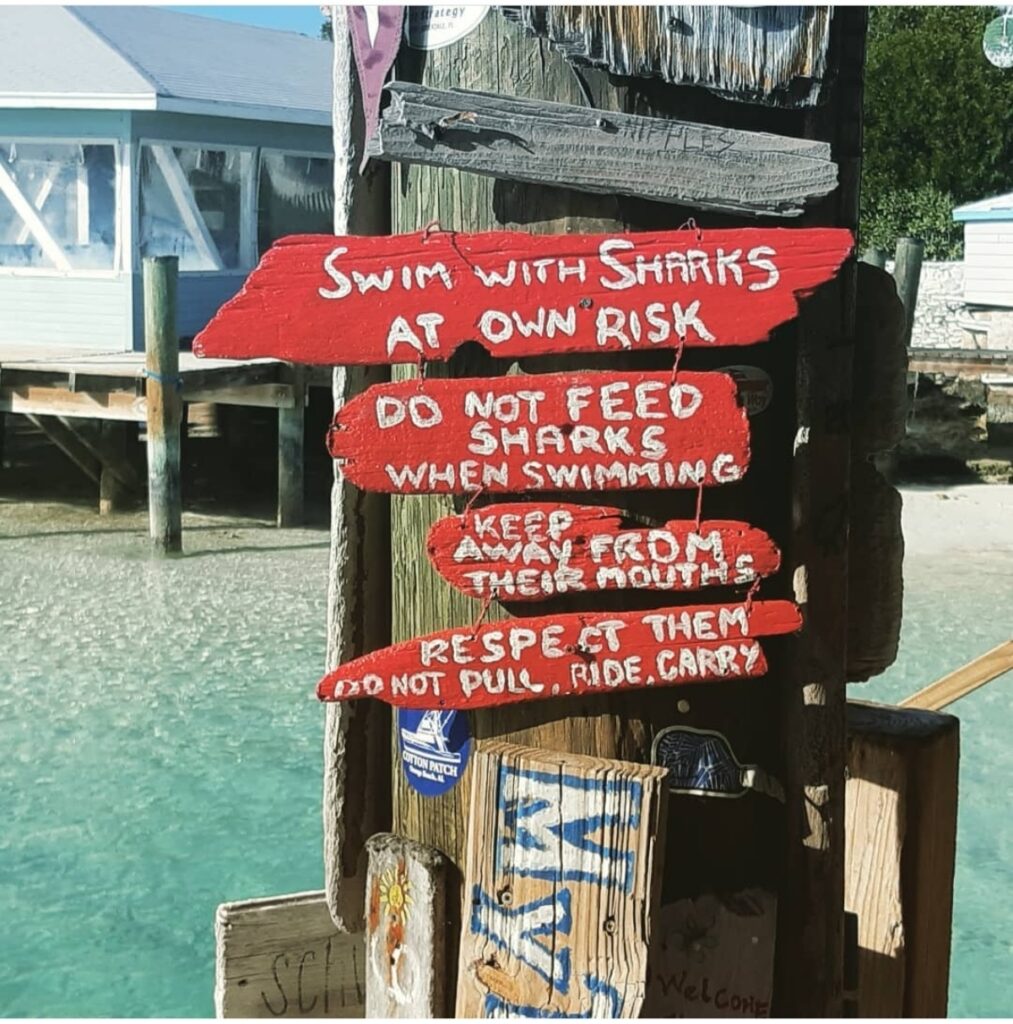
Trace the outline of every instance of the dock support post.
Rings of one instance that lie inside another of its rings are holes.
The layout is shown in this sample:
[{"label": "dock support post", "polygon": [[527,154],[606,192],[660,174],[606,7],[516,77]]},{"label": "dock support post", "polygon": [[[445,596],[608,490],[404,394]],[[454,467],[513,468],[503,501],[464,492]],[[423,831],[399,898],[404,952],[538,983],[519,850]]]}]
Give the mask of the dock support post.
[{"label": "dock support post", "polygon": [[180,432],[182,405],[179,371],[178,333],[176,329],[178,257],[146,257],[143,266],[147,417],[147,450],[149,497],[149,531],[155,550],[163,554],[180,552],[182,531]]},{"label": "dock support post", "polygon": [[[102,462],[99,486],[99,515],[108,515],[123,508],[129,492],[125,482],[109,462]],[[99,423],[99,433],[104,447],[108,449],[109,453],[123,459],[125,464],[127,456],[129,424],[107,420]]]},{"label": "dock support post", "polygon": [[894,274],[898,293],[904,305],[906,316],[904,342],[905,346],[910,346],[917,300],[924,249],[924,244],[919,238],[903,237],[897,241]]},{"label": "dock support post", "polygon": [[865,252],[861,258],[862,262],[866,263],[881,269],[885,269],[887,261],[888,254],[886,249],[879,247],[870,247]]},{"label": "dock support post", "polygon": [[302,525],[304,517],[304,434],[306,389],[304,370],[300,367],[292,367],[293,403],[292,408],[278,408],[278,474],[277,527],[282,528],[296,527]]},{"label": "dock support post", "polygon": [[848,773],[846,807],[846,907],[858,916],[858,1017],[945,1017],[947,1013],[958,795],[959,723],[953,716],[915,708],[903,708],[857,701],[848,703]]}]

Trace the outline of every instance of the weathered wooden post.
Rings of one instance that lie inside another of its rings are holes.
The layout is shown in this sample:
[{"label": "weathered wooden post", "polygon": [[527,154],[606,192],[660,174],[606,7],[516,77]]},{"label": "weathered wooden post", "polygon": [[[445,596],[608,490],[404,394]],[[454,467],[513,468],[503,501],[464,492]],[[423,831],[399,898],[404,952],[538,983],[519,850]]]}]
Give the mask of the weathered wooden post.
[{"label": "weathered wooden post", "polygon": [[179,340],[177,330],[177,298],[178,258],[174,256],[145,257],[143,264],[143,281],[146,370],[148,494],[149,508],[149,533],[155,550],[164,554],[181,552],[182,548],[182,516],[180,431],[182,415],[181,383],[179,373]]},{"label": "weathered wooden post", "polygon": [[302,526],[304,511],[304,443],[306,388],[305,383],[305,372],[301,367],[293,366],[290,370],[293,395],[292,408],[278,408],[278,478],[277,523],[279,528]]},{"label": "weathered wooden post", "polygon": [[847,863],[847,905],[858,917],[858,1015],[862,1017],[945,1017],[947,1012],[957,814],[959,723],[955,717],[927,710],[854,702],[848,704]]},{"label": "weathered wooden post", "polygon": [[894,272],[898,293],[903,303],[906,315],[904,342],[906,347],[910,345],[916,309],[924,247],[923,241],[917,238],[904,236],[897,241]]},{"label": "weathered wooden post", "polygon": [[[390,828],[390,713],[382,703],[372,702],[366,705],[330,705],[326,710],[323,781],[323,850],[327,901],[334,923],[344,931],[362,931],[367,867],[366,839]],[[336,462],[332,490],[326,664],[329,669],[390,641],[390,559],[389,502],[386,496],[363,492],[348,483]],[[349,8],[331,7],[334,44],[334,234],[381,234],[389,230],[389,175],[381,173],[365,178],[357,174],[364,147],[364,131],[349,30]],[[383,368],[335,365],[331,385],[335,412],[366,387],[387,377]],[[346,323],[346,334],[356,329]],[[339,364],[340,355],[329,361]]]},{"label": "weathered wooden post", "polygon": [[130,492],[127,480],[132,473],[128,461],[128,446],[134,425],[110,420],[104,420],[96,425],[102,446],[108,454],[108,461],[102,463],[99,487],[99,515],[107,515],[122,508]]},{"label": "weathered wooden post", "polygon": [[[730,511],[782,533],[787,549],[784,574],[805,610],[806,631],[779,650],[769,700],[745,684],[727,683],[719,695],[691,686],[679,702],[660,693],[589,697],[564,711],[549,704],[523,704],[470,714],[473,733],[544,748],[647,761],[660,730],[679,725],[713,730],[730,739],[735,752],[783,777],[788,812],[780,818],[762,799],[734,813],[683,796],[672,814],[662,903],[708,891],[779,886],[774,1013],[816,1015],[840,1013],[842,987],[844,734],[850,367],[854,290],[850,271],[809,301],[797,327],[778,333],[777,349],[754,358],[773,378],[775,399],[767,421],[756,417],[755,466],[726,498],[724,487],[705,493],[705,509]],[[608,17],[572,8],[522,9],[522,21],[543,38],[535,38],[494,12],[465,37],[423,55],[403,50],[397,75],[436,89],[464,88],[583,106],[604,139],[620,123],[619,111],[706,122],[725,128],[754,128],[829,142],[841,184],[830,198],[811,203],[801,223],[856,226],[861,141],[861,80],[864,52],[864,13],[840,9],[818,31],[838,61],[837,82],[826,104],[801,112],[723,103],[701,91],[666,84],[655,76],[622,80],[614,87],[599,67],[635,76],[677,40],[673,62],[692,66],[692,33],[673,36],[671,26],[694,21],[694,32],[740,67],[731,22],[683,7],[613,10]],[[394,231],[412,231],[436,219],[444,228],[474,231],[519,226],[535,233],[678,227],[692,215],[703,230],[741,222],[741,215],[708,213],[688,198],[675,208],[612,195],[597,197],[561,188],[593,163],[586,148],[594,136],[576,137],[567,159],[566,116],[546,107],[544,124],[560,140],[557,181],[546,175],[540,185],[473,175],[439,166],[395,165]],[[450,592],[434,575],[423,554],[427,526],[453,509],[446,497],[396,496],[393,501],[393,639],[397,642],[438,628],[506,617],[506,609]],[[395,773],[394,830],[441,849],[462,865],[469,779],[441,797],[425,798]],[[690,502],[675,493],[639,496],[626,492],[620,506],[658,520],[692,514]],[[487,174],[496,174],[496,150],[461,146],[462,160],[487,160]],[[503,367],[461,356],[450,372],[503,372]],[[708,197],[729,209],[742,195],[733,187]],[[679,366],[722,366],[687,351]],[[473,109],[463,96],[456,107],[433,117],[466,115]],[[521,365],[529,372],[561,364],[528,359]],[[590,60],[569,66],[558,50]],[[644,364],[612,357],[612,368]],[[605,34],[611,43],[600,52],[593,40]],[[787,826],[780,844],[775,837],[778,820]],[[707,836],[687,844],[685,835]]]},{"label": "weathered wooden post", "polygon": [[866,250],[862,256],[862,262],[866,263],[881,269],[885,269],[888,256],[887,249],[880,247],[871,247]]}]

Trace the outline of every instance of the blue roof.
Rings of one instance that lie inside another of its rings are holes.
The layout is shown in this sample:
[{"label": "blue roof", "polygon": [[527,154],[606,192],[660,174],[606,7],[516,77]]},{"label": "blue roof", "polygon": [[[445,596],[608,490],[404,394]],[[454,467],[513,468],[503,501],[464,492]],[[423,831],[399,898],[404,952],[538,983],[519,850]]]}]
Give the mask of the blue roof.
[{"label": "blue roof", "polygon": [[953,210],[953,220],[960,222],[987,221],[995,222],[1002,221],[1013,221],[1013,191],[960,206]]},{"label": "blue roof", "polygon": [[296,33],[250,26],[153,7],[113,6],[62,7],[36,5],[28,6],[0,6],[0,38],[5,46],[0,66],[0,107],[45,107],[91,109],[145,109],[325,125],[331,120],[331,45]]}]

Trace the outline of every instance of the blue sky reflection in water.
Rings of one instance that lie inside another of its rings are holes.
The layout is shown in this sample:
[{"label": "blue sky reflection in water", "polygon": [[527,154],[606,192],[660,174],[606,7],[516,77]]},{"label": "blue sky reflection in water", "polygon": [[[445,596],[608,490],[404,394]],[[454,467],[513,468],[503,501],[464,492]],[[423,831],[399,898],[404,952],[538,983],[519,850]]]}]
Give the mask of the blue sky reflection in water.
[{"label": "blue sky reflection in water", "polygon": [[[184,543],[193,556],[163,563],[148,558],[142,518],[106,521],[71,507],[0,504],[0,839],[0,1016],[209,1016],[212,1012],[213,912],[219,901],[319,888],[321,884],[320,779],[323,713],[311,695],[323,663],[327,541],[325,531],[282,531],[219,519],[187,524]],[[905,622],[898,665],[869,685],[851,687],[854,698],[897,700],[1011,635],[1013,623],[1013,488],[958,488],[947,494],[905,493],[908,548]],[[1004,805],[1013,780],[1013,678],[1007,676],[954,707],[962,720],[961,792],[951,1015],[1001,1016],[1013,1009],[1013,816]]]}]

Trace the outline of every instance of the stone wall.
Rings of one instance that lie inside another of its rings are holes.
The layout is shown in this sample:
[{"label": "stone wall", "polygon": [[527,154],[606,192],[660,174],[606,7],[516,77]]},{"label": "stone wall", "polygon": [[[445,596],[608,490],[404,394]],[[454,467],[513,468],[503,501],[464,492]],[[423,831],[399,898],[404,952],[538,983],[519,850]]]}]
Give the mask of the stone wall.
[{"label": "stone wall", "polygon": [[[916,348],[1013,349],[1013,310],[968,307],[963,299],[964,269],[962,261],[925,261],[922,266],[911,345]],[[893,262],[888,262],[887,270],[893,273]],[[975,324],[981,324],[982,330],[973,330]]]}]

